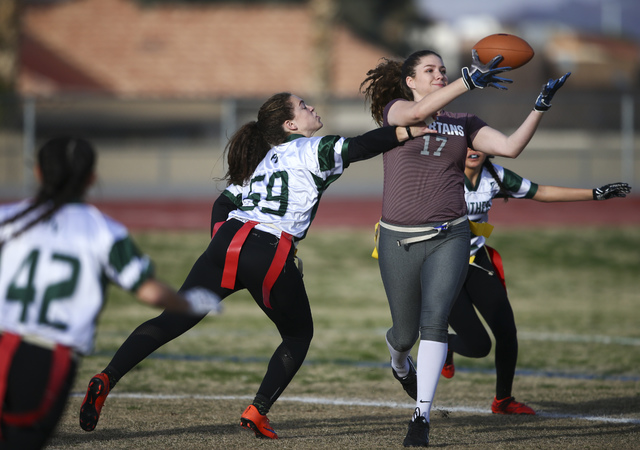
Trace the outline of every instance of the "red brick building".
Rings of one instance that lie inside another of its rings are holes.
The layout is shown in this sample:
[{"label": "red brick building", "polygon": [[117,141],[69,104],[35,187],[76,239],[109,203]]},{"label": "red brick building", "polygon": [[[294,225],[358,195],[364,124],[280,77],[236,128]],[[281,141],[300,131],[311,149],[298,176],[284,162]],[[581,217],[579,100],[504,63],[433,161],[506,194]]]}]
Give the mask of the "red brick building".
[{"label": "red brick building", "polygon": [[[24,9],[21,26],[20,70],[17,87],[21,93],[47,95],[62,91],[103,93],[121,97],[139,96],[178,97],[263,97],[278,91],[287,90],[304,95],[314,95],[327,87],[329,96],[337,98],[357,98],[359,83],[387,52],[356,37],[343,25],[331,23],[327,29],[315,18],[312,8],[302,5],[282,5],[204,4],[143,6],[131,0],[72,0],[46,5],[31,5]],[[329,46],[328,61],[319,57],[326,48],[321,45]],[[321,79],[323,60],[328,77]],[[322,31],[327,30],[324,43]]]}]

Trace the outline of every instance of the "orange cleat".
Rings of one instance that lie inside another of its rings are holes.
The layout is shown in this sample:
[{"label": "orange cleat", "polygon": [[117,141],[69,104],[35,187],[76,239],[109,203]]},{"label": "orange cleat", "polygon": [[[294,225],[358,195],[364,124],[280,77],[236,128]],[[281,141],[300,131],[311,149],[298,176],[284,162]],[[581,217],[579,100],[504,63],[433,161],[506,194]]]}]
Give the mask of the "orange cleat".
[{"label": "orange cleat", "polygon": [[249,405],[243,413],[241,417],[241,425],[246,428],[252,430],[257,438],[261,438],[278,439],[278,436],[271,426],[269,420],[266,415],[261,415],[254,405]]},{"label": "orange cleat", "polygon": [[517,402],[514,397],[510,397],[500,400],[494,399],[491,407],[492,413],[497,414],[503,414],[508,415],[517,414],[536,415],[535,411],[524,403]]},{"label": "orange cleat", "polygon": [[84,399],[80,411],[80,425],[82,429],[88,432],[94,430],[99,420],[101,410],[110,390],[108,376],[104,373],[99,373],[91,379]]}]

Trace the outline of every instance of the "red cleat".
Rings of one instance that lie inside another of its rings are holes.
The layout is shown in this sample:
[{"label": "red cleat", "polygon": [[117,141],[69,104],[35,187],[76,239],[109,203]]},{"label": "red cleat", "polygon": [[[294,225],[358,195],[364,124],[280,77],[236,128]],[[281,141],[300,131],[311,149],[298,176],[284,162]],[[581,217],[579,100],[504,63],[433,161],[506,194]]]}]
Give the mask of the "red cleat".
[{"label": "red cleat", "polygon": [[82,429],[89,432],[94,430],[99,420],[101,410],[110,390],[108,376],[104,373],[99,373],[91,379],[84,399],[80,411],[80,425]]},{"label": "red cleat", "polygon": [[246,408],[241,417],[241,425],[246,428],[252,430],[257,438],[261,438],[278,439],[278,436],[271,426],[269,420],[266,415],[261,415],[253,404]]},{"label": "red cleat", "polygon": [[515,401],[514,397],[510,397],[500,400],[494,399],[491,407],[492,413],[497,414],[503,414],[507,415],[516,414],[521,414],[534,415],[536,414],[534,410],[525,404]]},{"label": "red cleat", "polygon": [[441,373],[444,377],[449,379],[453,377],[455,373],[455,366],[453,360],[453,351],[449,350],[447,350],[447,356]]}]

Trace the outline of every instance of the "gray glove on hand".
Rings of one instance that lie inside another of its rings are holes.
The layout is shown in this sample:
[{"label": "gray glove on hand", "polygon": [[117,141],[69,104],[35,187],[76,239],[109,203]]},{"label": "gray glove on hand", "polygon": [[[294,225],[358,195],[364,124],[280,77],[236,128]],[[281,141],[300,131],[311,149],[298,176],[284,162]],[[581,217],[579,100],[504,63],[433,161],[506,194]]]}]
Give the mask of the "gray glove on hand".
[{"label": "gray glove on hand", "polygon": [[563,77],[555,80],[551,78],[547,83],[543,85],[542,90],[536,100],[534,106],[534,110],[540,112],[545,112],[549,110],[551,106],[551,101],[557,90],[561,88],[565,82],[567,78],[571,75],[571,72],[567,72]]},{"label": "gray glove on hand", "polygon": [[462,78],[467,89],[472,90],[476,88],[482,89],[488,86],[503,90],[508,88],[498,83],[512,83],[512,80],[495,76],[500,73],[511,70],[510,66],[498,68],[496,67],[504,58],[500,55],[495,56],[488,64],[482,64],[479,59],[477,51],[472,48],[472,59],[471,70],[467,67],[462,67]]},{"label": "gray glove on hand", "polygon": [[626,183],[617,183],[608,184],[596,189],[593,189],[593,200],[605,200],[610,199],[616,197],[625,197],[631,191],[631,187]]},{"label": "gray glove on hand", "polygon": [[222,305],[220,297],[213,292],[205,288],[199,287],[195,287],[183,292],[182,295],[190,306],[190,313],[197,315],[205,315],[209,313],[218,314],[222,313]]}]

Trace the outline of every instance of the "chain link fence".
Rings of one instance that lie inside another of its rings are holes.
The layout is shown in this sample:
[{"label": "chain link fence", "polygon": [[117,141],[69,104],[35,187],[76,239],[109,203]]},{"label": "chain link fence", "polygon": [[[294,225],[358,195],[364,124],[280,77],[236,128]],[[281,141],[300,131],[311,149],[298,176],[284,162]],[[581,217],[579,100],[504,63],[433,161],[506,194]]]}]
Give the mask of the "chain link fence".
[{"label": "chain link fence", "polygon": [[[0,98],[0,201],[19,198],[34,192],[33,163],[36,148],[47,138],[62,134],[76,134],[92,140],[99,152],[98,183],[91,193],[93,199],[154,198],[211,198],[224,188],[222,178],[226,170],[223,153],[227,140],[240,125],[256,118],[257,111],[264,99],[210,99],[180,100],[143,99],[126,100],[94,97],[69,96],[51,99],[39,99],[8,97]],[[594,187],[608,182],[624,181],[634,185],[640,178],[639,94],[563,91],[543,120],[541,126],[524,153],[516,161],[496,158],[495,162],[539,183],[575,187]],[[508,134],[515,130],[530,111],[536,95],[488,90],[490,92],[472,92],[453,102],[448,109],[475,113],[493,127]],[[363,99],[328,101],[318,104],[308,98],[310,104],[316,106],[325,126],[320,133],[355,136],[375,127]],[[327,196],[378,196],[382,190],[382,165],[379,157],[350,166],[348,173],[328,191]]]}]

